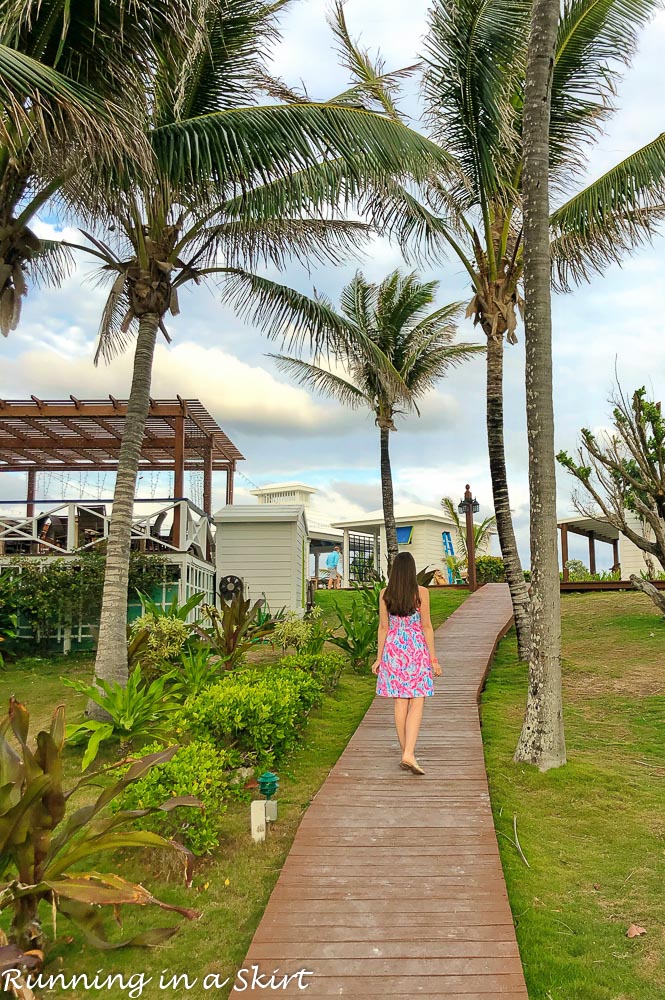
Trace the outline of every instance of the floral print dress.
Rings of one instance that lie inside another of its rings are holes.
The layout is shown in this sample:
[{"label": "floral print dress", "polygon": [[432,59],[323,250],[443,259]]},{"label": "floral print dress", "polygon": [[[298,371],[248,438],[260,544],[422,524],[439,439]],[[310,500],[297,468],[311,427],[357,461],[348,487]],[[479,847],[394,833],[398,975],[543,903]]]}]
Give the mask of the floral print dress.
[{"label": "floral print dress", "polygon": [[409,616],[389,615],[389,628],[378,673],[376,692],[379,696],[397,698],[427,697],[433,695],[433,674],[431,660],[422,627],[420,611],[416,610]]}]

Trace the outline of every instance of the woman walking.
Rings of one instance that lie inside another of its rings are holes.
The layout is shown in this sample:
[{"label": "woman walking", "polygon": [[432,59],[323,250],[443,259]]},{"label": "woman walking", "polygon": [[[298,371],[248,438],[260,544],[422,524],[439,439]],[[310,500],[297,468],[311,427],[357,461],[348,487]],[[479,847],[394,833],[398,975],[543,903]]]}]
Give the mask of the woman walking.
[{"label": "woman walking", "polygon": [[415,749],[422,718],[424,698],[433,695],[433,676],[440,676],[442,671],[435,653],[433,628],[430,617],[428,589],[417,584],[415,561],[410,553],[402,552],[397,555],[393,563],[387,587],[381,593],[379,603],[378,656],[371,669],[377,676],[377,695],[394,699],[395,724],[402,753],[400,767],[418,775],[425,773],[416,760]]}]

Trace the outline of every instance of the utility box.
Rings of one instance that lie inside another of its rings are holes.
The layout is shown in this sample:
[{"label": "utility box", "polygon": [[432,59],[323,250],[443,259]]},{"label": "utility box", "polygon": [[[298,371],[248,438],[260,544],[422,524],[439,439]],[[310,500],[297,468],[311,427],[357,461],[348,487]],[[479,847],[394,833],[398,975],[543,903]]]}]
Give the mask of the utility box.
[{"label": "utility box", "polygon": [[306,582],[309,557],[309,540],[304,505],[263,504],[239,505],[226,505],[215,514],[216,536],[216,564],[217,582],[229,575],[237,576],[243,581],[244,595],[253,602],[264,596],[272,613],[284,608],[303,613],[306,605]]}]

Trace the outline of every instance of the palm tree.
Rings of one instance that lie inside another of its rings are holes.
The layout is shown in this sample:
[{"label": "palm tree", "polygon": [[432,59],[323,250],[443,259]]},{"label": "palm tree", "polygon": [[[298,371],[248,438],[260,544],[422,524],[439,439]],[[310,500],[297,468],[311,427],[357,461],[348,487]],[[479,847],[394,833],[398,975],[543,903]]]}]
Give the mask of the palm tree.
[{"label": "palm tree", "polygon": [[524,96],[523,202],[527,433],[529,449],[531,584],[532,607],[529,679],[525,717],[514,759],[538,765],[542,771],[566,762],[562,704],[560,594],[557,527],[552,363],[551,268],[549,222],[549,140],[552,88],[552,77],[560,7],[549,0],[533,0]]},{"label": "palm tree", "polygon": [[[480,346],[453,342],[460,303],[455,303],[430,311],[438,286],[437,282],[422,283],[415,274],[402,275],[397,269],[379,284],[369,283],[359,272],[341,292],[339,313],[329,331],[329,357],[345,374],[340,374],[321,364],[321,352],[310,362],[286,355],[273,355],[279,368],[300,382],[353,408],[368,408],[374,415],[380,438],[380,469],[389,572],[398,549],[394,510],[393,484],[389,448],[390,432],[396,430],[394,420],[397,415],[409,411],[419,413],[417,403],[454,366],[484,349]],[[319,299],[332,311],[332,303]]]},{"label": "palm tree", "polygon": [[[407,253],[416,241],[430,260],[456,255],[468,275],[473,295],[466,312],[487,336],[487,435],[497,529],[513,603],[521,659],[529,659],[530,604],[515,539],[509,499],[503,431],[503,343],[517,341],[518,317],[522,310],[523,244],[522,185],[524,163],[522,142],[524,79],[531,0],[433,0],[424,56],[423,94],[430,135],[455,158],[456,180],[434,176],[418,193],[392,182],[360,199],[360,207],[378,228],[400,233]],[[584,150],[596,139],[611,112],[622,61],[627,64],[635,51],[639,31],[660,5],[659,0],[564,0],[554,55],[550,139],[550,168],[555,191],[570,194],[585,165]],[[665,132],[560,205],[550,216],[551,252],[557,287],[566,289],[621,259],[624,253],[650,237],[656,224],[665,214]],[[349,39],[347,62],[362,54]],[[380,89],[383,72],[374,75],[374,89]],[[365,59],[364,76],[371,72]]]},{"label": "palm tree", "polygon": [[178,26],[173,16],[176,5],[170,4],[168,17],[161,5],[142,0],[83,0],[72,7],[57,0],[7,0],[0,14],[0,225],[0,330],[5,336],[19,324],[22,300],[28,289],[26,278],[57,280],[72,261],[69,252],[61,244],[38,239],[30,225],[45,204],[57,197],[71,210],[78,205],[77,192],[90,183],[98,164],[117,160],[119,149],[148,156],[145,137],[135,129],[129,108],[144,84],[145,68],[151,56],[155,34]]},{"label": "palm tree", "polygon": [[[119,458],[109,536],[95,675],[109,681],[127,682],[125,627],[131,521],[139,458],[149,404],[153,355],[159,330],[168,338],[165,316],[179,312],[178,292],[185,286],[213,277],[228,283],[226,297],[240,305],[253,302],[275,335],[317,338],[319,331],[335,327],[335,317],[325,307],[275,282],[253,275],[251,268],[262,261],[279,265],[291,254],[335,260],[363,235],[366,227],[331,219],[316,206],[339,200],[340,177],[348,177],[348,187],[392,175],[422,179],[434,168],[444,170],[448,157],[437,146],[402,125],[353,106],[301,103],[256,106],[256,89],[263,81],[266,52],[276,33],[275,16],[286,0],[263,4],[250,0],[199,0],[196,20],[158,40],[165,47],[155,62],[146,89],[132,110],[154,155],[148,165],[123,159],[91,193],[88,211],[97,215],[100,231],[91,234],[84,248],[101,264],[101,275],[113,281],[100,324],[98,357],[110,358],[136,336],[132,382]],[[260,218],[249,211],[252,192],[264,207]],[[290,180],[299,169],[307,175],[307,184]],[[260,298],[265,288],[280,301]]]},{"label": "palm tree", "polygon": [[[444,497],[441,501],[441,505],[455,525],[460,545],[459,563],[463,566],[467,564],[468,558],[466,532],[466,525],[462,523],[456,506],[451,497]],[[474,523],[474,547],[477,552],[488,543],[496,528],[496,515],[490,515],[478,523]]]}]

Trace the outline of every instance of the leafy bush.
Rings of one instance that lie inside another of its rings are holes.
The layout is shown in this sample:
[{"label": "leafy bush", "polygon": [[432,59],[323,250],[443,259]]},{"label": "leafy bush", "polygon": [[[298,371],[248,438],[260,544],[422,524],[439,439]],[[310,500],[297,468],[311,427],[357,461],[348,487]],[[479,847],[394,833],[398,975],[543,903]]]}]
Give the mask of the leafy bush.
[{"label": "leafy bush", "polygon": [[[45,901],[75,923],[89,941],[105,947],[106,939],[101,907],[106,906],[117,910],[122,903],[155,904],[192,918],[198,915],[191,910],[158,901],[143,886],[132,884],[116,874],[99,874],[99,855],[123,847],[171,847],[191,856],[179,845],[175,845],[151,832],[126,830],[126,825],[138,817],[120,810],[112,819],[102,815],[102,810],[135,781],[147,775],[153,766],[168,761],[178,748],[174,746],[133,762],[121,778],[109,784],[111,768],[80,778],[73,788],[64,791],[62,777],[66,727],[64,705],[55,709],[49,729],[39,732],[32,747],[28,746],[29,714],[23,705],[10,698],[8,714],[0,723],[0,898],[2,909],[12,913],[10,939],[19,949],[44,949],[45,938],[40,919],[40,902]],[[154,945],[173,935],[175,928],[162,928],[143,932],[123,944]],[[102,793],[82,805],[71,806],[73,793],[83,788],[91,789],[102,783]],[[173,798],[155,807],[166,811],[178,805],[201,805],[190,795],[184,800]],[[94,858],[94,871],[81,871],[81,862]],[[187,860],[188,882],[190,866]]]},{"label": "leafy bush", "polygon": [[180,723],[183,729],[195,739],[212,739],[218,747],[235,747],[240,751],[246,764],[270,766],[293,747],[312,707],[320,701],[323,689],[322,684],[315,678],[298,669],[277,666],[263,670],[242,670],[226,676],[220,683],[211,686],[194,698],[189,698],[185,703]]},{"label": "leafy bush", "polygon": [[194,696],[212,684],[219,681],[221,670],[219,661],[215,660],[211,648],[207,646],[186,648],[181,655],[180,663],[176,665],[168,678],[171,682],[170,689],[175,696],[183,701],[190,696]]},{"label": "leafy bush", "polygon": [[294,611],[289,612],[280,620],[275,625],[272,636],[273,643],[285,650],[290,647],[295,648],[297,652],[305,654],[317,654],[321,652],[325,643],[333,635],[333,630],[322,621],[323,613],[321,607],[317,606],[302,618]]},{"label": "leafy bush", "polygon": [[335,688],[339,682],[340,677],[345,665],[345,659],[341,654],[332,652],[316,654],[308,653],[300,653],[282,658],[279,665],[284,668],[303,670],[316,678],[322,685],[325,690],[329,691]]},{"label": "leafy bush", "polygon": [[5,666],[4,654],[6,648],[1,645],[16,637],[18,618],[10,598],[10,586],[11,580],[8,574],[4,574],[0,573],[0,670]]},{"label": "leafy bush", "polygon": [[[12,612],[28,624],[37,638],[44,640],[60,626],[78,623],[95,624],[99,623],[106,558],[102,547],[65,559],[52,557],[27,563],[18,556],[3,575],[7,577],[7,600],[12,604]],[[151,590],[164,580],[165,562],[162,558],[131,551],[130,557],[128,593],[141,589]]]},{"label": "leafy bush", "polygon": [[349,614],[345,615],[339,603],[334,604],[336,614],[340,625],[343,630],[343,635],[335,635],[331,637],[330,642],[346,652],[350,659],[353,670],[358,673],[366,672],[377,651],[378,629],[378,613],[366,603],[361,600],[354,599],[351,604]]},{"label": "leafy bush", "polygon": [[136,741],[162,739],[165,743],[173,733],[175,722],[174,712],[180,707],[179,702],[165,690],[170,676],[165,674],[145,686],[140,668],[136,667],[130,675],[126,686],[97,679],[95,684],[88,684],[80,680],[61,677],[63,683],[86,695],[103,709],[110,717],[110,721],[87,720],[80,724],[67,727],[67,738],[72,744],[87,739],[87,746],[82,763],[83,770],[90,765],[97,755],[101,743],[113,738],[120,739],[122,753],[130,751]]},{"label": "leafy bush", "polygon": [[[137,821],[137,827],[177,839],[196,855],[203,855],[213,850],[219,844],[219,817],[226,809],[230,798],[243,798],[246,794],[243,784],[236,780],[236,770],[242,763],[241,755],[235,750],[221,750],[210,740],[198,740],[180,747],[171,759],[153,767],[145,777],[135,782],[124,792],[120,804],[126,810],[138,810],[151,809],[174,797],[193,795],[201,802],[203,809],[176,808],[166,812],[153,812]],[[158,750],[159,745],[145,748],[146,752]]]},{"label": "leafy bush", "polygon": [[477,558],[476,563],[476,571],[478,584],[505,582],[506,578],[505,567],[502,557],[486,555]]},{"label": "leafy bush", "polygon": [[200,604],[204,597],[203,593],[196,594],[180,606],[176,596],[166,608],[151,600],[146,594],[139,592],[144,613],[128,626],[128,661],[131,667],[140,665],[146,678],[151,679],[172,668],[173,663],[179,660],[186,645],[192,636],[196,624],[187,622],[188,615]]}]

